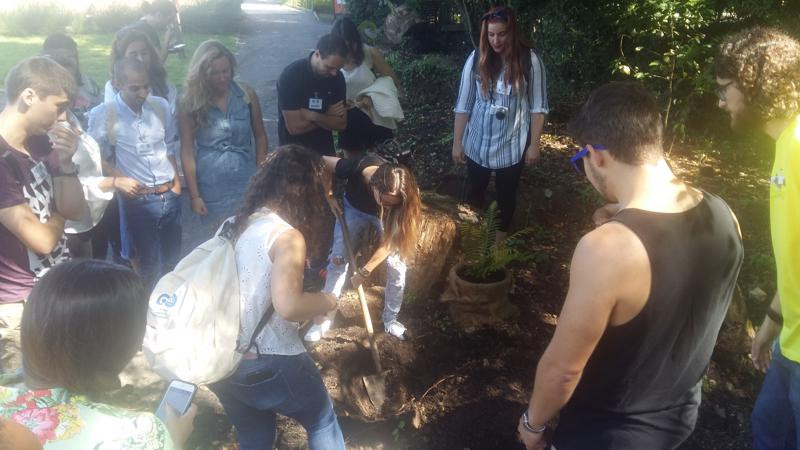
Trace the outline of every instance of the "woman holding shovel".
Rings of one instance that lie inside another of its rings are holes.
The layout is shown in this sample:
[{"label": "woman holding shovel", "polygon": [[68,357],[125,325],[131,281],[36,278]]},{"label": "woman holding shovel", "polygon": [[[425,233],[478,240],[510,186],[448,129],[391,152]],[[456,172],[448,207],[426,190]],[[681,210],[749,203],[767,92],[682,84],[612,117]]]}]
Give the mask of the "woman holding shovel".
[{"label": "woman holding shovel", "polygon": [[[379,247],[362,267],[356,269],[351,280],[353,287],[361,285],[370,275],[373,270],[385,260],[387,261],[387,280],[385,292],[385,304],[382,318],[386,332],[400,339],[404,339],[406,329],[397,319],[402,302],[405,284],[406,262],[414,256],[420,218],[421,203],[417,184],[411,172],[404,166],[387,162],[375,154],[367,154],[361,157],[344,159],[325,156],[326,168],[342,179],[346,180],[343,208],[344,225],[337,220],[334,231],[334,242],[327,270],[327,276],[323,291],[334,294],[337,298],[341,295],[349,265],[347,243],[344,233],[345,227],[349,232],[349,239],[357,246],[367,234],[367,226],[373,226],[381,235]],[[305,335],[304,340],[311,342],[319,341],[330,327],[336,311],[332,311],[324,317],[317,318],[314,324]]]}]

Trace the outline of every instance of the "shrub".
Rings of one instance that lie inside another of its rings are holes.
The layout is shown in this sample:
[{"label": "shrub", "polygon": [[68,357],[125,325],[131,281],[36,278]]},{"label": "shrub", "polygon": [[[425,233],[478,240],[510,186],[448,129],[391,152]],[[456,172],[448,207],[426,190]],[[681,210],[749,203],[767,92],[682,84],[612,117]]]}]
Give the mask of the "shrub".
[{"label": "shrub", "polygon": [[404,55],[399,52],[392,52],[387,55],[387,60],[399,77],[404,91],[423,101],[433,101],[444,98],[453,100],[457,89],[463,62],[458,59],[465,59],[465,55],[460,58],[439,54],[430,54],[419,56]]},{"label": "shrub", "polygon": [[3,35],[16,36],[39,35],[45,35],[59,31],[64,31],[76,18],[75,14],[56,4],[30,3],[0,14],[0,30]]},{"label": "shrub", "polygon": [[139,8],[124,4],[117,3],[109,7],[98,9],[92,6],[87,11],[85,16],[79,18],[75,27],[75,32],[88,33],[115,33],[123,27],[136,21],[141,15]]}]

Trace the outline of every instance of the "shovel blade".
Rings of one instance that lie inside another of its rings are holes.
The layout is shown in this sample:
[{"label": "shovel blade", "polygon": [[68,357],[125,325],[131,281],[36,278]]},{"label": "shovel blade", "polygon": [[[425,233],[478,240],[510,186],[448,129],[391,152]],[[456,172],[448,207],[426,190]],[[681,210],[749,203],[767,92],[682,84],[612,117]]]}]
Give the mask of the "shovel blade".
[{"label": "shovel blade", "polygon": [[377,374],[375,375],[363,376],[362,379],[367,393],[371,402],[378,412],[379,414],[386,399],[386,381],[385,374]]}]

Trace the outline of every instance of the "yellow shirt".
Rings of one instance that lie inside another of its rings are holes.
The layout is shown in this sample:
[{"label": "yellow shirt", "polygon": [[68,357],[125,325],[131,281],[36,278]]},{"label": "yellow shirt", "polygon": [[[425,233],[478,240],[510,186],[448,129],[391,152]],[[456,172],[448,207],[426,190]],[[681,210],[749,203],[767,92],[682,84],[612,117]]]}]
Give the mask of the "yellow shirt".
[{"label": "yellow shirt", "polygon": [[770,180],[770,219],[772,240],[777,269],[777,284],[784,324],[780,336],[780,347],[783,355],[792,361],[800,362],[800,116],[791,125],[784,130],[776,142],[776,152]]}]

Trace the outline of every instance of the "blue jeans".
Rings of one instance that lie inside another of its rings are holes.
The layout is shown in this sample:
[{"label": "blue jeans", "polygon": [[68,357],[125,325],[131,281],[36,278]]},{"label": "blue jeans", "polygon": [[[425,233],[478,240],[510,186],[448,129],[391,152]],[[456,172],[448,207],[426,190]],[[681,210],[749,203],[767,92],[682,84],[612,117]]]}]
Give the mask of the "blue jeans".
[{"label": "blue jeans", "polygon": [[754,407],[751,418],[754,443],[754,448],[758,450],[798,449],[798,436],[797,431],[800,427],[800,364],[785,358],[780,352],[780,347],[776,344],[773,350],[773,357]]},{"label": "blue jeans", "polygon": [[181,240],[181,206],[179,196],[170,190],[162,194],[153,194],[141,195],[134,198],[121,197],[120,205],[121,211],[130,240],[140,265],[140,274],[148,288],[153,288],[159,278],[174,268],[180,256]]},{"label": "blue jeans", "polygon": [[344,439],[325,386],[312,358],[306,353],[292,356],[276,355],[263,355],[257,359],[243,360],[236,372],[228,378],[210,386],[218,397],[231,421],[236,429],[241,450],[273,448],[276,431],[276,413],[296,419],[307,431],[310,450],[336,450],[345,449]]},{"label": "blue jeans", "polygon": [[[396,320],[402,304],[405,285],[406,265],[399,255],[395,250],[387,259],[387,281],[385,289],[385,304],[382,319],[385,325]],[[323,290],[332,294],[339,298],[345,282],[348,268],[348,255],[341,226],[338,220],[335,225],[333,246],[327,269],[327,276]],[[351,239],[354,246],[353,251],[356,252],[365,234],[367,226],[371,226],[382,233],[382,225],[380,219],[376,216],[364,213],[352,206],[345,196],[344,201],[344,219],[347,224]]]}]

